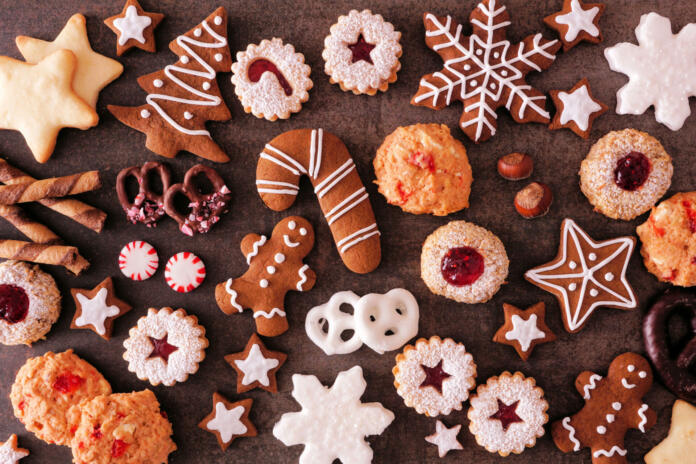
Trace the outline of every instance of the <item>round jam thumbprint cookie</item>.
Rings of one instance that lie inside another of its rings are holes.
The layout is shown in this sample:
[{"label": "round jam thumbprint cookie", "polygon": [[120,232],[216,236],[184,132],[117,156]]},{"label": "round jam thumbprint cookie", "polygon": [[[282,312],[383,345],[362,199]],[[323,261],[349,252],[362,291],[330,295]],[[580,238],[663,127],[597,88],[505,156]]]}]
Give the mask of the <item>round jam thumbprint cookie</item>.
[{"label": "round jam thumbprint cookie", "polygon": [[581,190],[597,211],[613,219],[630,220],[648,211],[663,196],[670,186],[673,169],[671,158],[666,152],[658,140],[646,133],[631,129],[610,132],[596,142],[581,165],[580,174],[580,182]]},{"label": "round jam thumbprint cookie", "polygon": [[7,345],[30,344],[43,338],[49,331],[60,315],[61,305],[61,296],[54,280],[50,275],[44,272],[36,265],[32,265],[25,262],[11,260],[0,263],[0,343]]},{"label": "round jam thumbprint cookie", "polygon": [[339,84],[342,90],[360,94],[375,95],[378,90],[386,91],[389,85],[397,80],[397,73],[401,67],[399,60],[402,50],[400,43],[401,33],[395,30],[391,23],[384,21],[383,17],[368,10],[358,11],[353,9],[348,15],[340,16],[337,23],[330,27],[330,35],[325,38],[322,56],[325,61],[325,73],[330,76],[330,83]]},{"label": "round jam thumbprint cookie", "polygon": [[472,180],[472,172],[464,145],[452,136],[447,126],[435,124],[418,124],[399,128],[387,136],[377,151],[373,164],[380,193],[385,196],[389,203],[401,207],[404,211],[415,214],[432,214],[438,216],[444,216],[468,207]]},{"label": "round jam thumbprint cookie", "polygon": [[309,77],[311,69],[304,61],[304,55],[295,51],[294,47],[277,38],[270,40],[263,40],[259,45],[249,44],[245,51],[237,52],[236,61],[232,66],[233,75],[231,80],[235,87],[235,92],[247,113],[251,113],[258,118],[264,118],[271,121],[290,118],[291,113],[300,112],[303,103],[309,100],[309,91],[314,85]]},{"label": "round jam thumbprint cookie", "polygon": [[463,221],[453,221],[434,231],[426,240],[423,246],[421,258],[421,277],[433,293],[464,303],[482,303],[488,301],[499,289],[507,277],[509,262],[504,245],[498,237],[482,227]]},{"label": "round jam thumbprint cookie", "polygon": [[678,193],[668,199],[663,201],[653,209],[647,221],[636,228],[636,232],[642,243],[641,253],[647,270],[656,276],[660,281],[667,282],[677,286],[689,287],[696,285],[696,191]]}]

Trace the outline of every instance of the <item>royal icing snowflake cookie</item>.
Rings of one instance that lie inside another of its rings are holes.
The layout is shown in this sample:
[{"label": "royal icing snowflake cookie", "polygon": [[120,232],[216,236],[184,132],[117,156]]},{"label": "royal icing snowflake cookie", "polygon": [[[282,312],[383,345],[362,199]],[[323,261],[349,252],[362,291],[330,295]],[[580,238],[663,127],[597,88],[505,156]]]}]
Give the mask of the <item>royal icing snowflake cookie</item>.
[{"label": "royal icing snowflake cookie", "polygon": [[128,339],[124,341],[125,350],[123,357],[128,363],[128,370],[135,373],[139,379],[148,381],[154,386],[161,384],[171,386],[178,382],[186,381],[189,375],[197,372],[199,363],[203,360],[209,343],[205,335],[205,328],[198,324],[198,320],[195,316],[189,315],[182,309],[173,310],[166,307],[159,310],[150,307],[147,315],[140,318],[136,326],[131,328]]},{"label": "royal icing snowflake cookie", "polygon": [[197,256],[189,252],[179,252],[172,256],[168,261],[165,267],[165,280],[170,288],[181,293],[187,293],[199,287],[204,280],[206,275],[206,269],[202,260]]},{"label": "royal icing snowflake cookie", "polygon": [[133,308],[130,305],[116,297],[112,279],[108,277],[91,290],[75,288],[71,290],[71,294],[75,302],[76,310],[70,327],[74,329],[88,329],[93,331],[106,340],[110,339],[113,328],[113,324],[115,319],[125,314]]},{"label": "royal icing snowflake cookie", "polygon": [[448,338],[443,340],[435,335],[428,340],[421,337],[414,345],[407,345],[396,358],[396,364],[393,370],[397,392],[404,400],[406,406],[413,407],[418,413],[433,417],[440,414],[447,415],[453,410],[461,410],[463,402],[468,399],[470,390],[475,387],[476,367],[472,355],[466,351],[465,346]]},{"label": "royal icing snowflake cookie", "polygon": [[567,51],[576,45],[583,41],[595,44],[602,42],[602,35],[598,24],[606,6],[601,3],[583,3],[582,0],[564,0],[564,4],[562,10],[554,14],[544,18],[544,23],[558,33],[563,46],[564,51]]},{"label": "royal icing snowflake cookie", "polygon": [[30,452],[26,449],[18,447],[17,438],[17,434],[12,434],[5,443],[0,442],[0,463],[5,464],[16,464],[23,458],[29,456]]},{"label": "royal icing snowflake cookie", "polygon": [[509,345],[514,347],[520,357],[525,361],[529,358],[534,347],[540,344],[551,342],[556,339],[555,335],[548,327],[545,322],[545,305],[542,301],[524,310],[522,310],[512,305],[505,303],[503,305],[505,320],[504,324],[496,333],[493,338],[493,342]]},{"label": "royal icing snowflake cookie", "polygon": [[235,353],[225,356],[225,360],[237,373],[237,393],[243,393],[258,387],[272,393],[277,393],[277,388],[276,373],[285,362],[287,358],[286,354],[281,352],[268,350],[258,335],[254,333],[250,338],[245,348],[242,352]]},{"label": "royal icing snowflake cookie", "polygon": [[155,249],[151,244],[138,240],[130,242],[123,247],[119,255],[119,267],[123,274],[132,280],[139,281],[149,279],[156,271],[159,264],[159,259]]},{"label": "royal icing snowflake cookie", "polygon": [[217,392],[213,394],[213,411],[198,424],[200,428],[214,434],[222,450],[225,451],[236,438],[257,436],[257,430],[249,418],[249,413],[253,403],[253,399],[245,399],[235,402],[231,402]]},{"label": "royal icing snowflake cookie", "polygon": [[250,44],[245,51],[237,52],[236,61],[232,66],[233,75],[231,80],[235,87],[235,92],[247,113],[252,113],[254,116],[272,121],[289,118],[291,114],[299,112],[303,103],[309,99],[309,91],[314,85],[309,77],[311,69],[304,61],[304,55],[295,51],[294,47],[277,38],[270,40],[264,40],[258,45]]},{"label": "royal icing snowflake cookie", "polygon": [[305,448],[300,458],[300,463],[330,463],[337,459],[344,463],[361,464],[371,464],[373,455],[373,451],[365,440],[367,436],[381,434],[395,418],[394,414],[379,403],[362,403],[360,399],[367,385],[359,365],[339,373],[334,383],[330,388],[322,385],[316,376],[293,374],[293,397],[302,407],[302,411],[285,413],[273,428],[273,435],[287,446],[303,444]]},{"label": "royal icing snowflake cookie", "polygon": [[156,49],[154,30],[164,18],[164,14],[146,12],[140,5],[137,0],[127,0],[120,14],[108,18],[103,22],[117,35],[117,55],[120,56],[131,48],[136,47],[148,52],[154,53]]},{"label": "royal icing snowflake cookie", "polygon": [[527,447],[534,447],[536,439],[544,435],[544,425],[548,420],[547,410],[549,406],[545,399],[543,390],[537,386],[534,379],[517,372],[513,375],[506,371],[496,377],[489,378],[485,384],[480,385],[470,401],[471,405],[467,415],[470,421],[469,430],[475,437],[478,444],[490,452],[506,456],[511,453],[520,454]]},{"label": "royal icing snowflake cookie", "polygon": [[462,426],[458,425],[448,428],[438,419],[436,422],[436,432],[433,434],[425,437],[426,442],[436,445],[438,449],[438,454],[440,458],[445,457],[449,451],[456,450],[462,450],[463,448],[461,444],[456,438]]},{"label": "royal icing snowflake cookie", "polygon": [[569,91],[551,90],[550,95],[557,111],[552,121],[549,126],[550,130],[555,130],[565,128],[569,129],[579,136],[588,139],[594,120],[607,111],[608,107],[592,95],[588,79],[584,78],[577,83]]},{"label": "royal icing snowflake cookie", "polygon": [[386,91],[390,83],[395,82],[401,65],[399,61],[402,51],[399,41],[401,36],[391,23],[384,21],[383,17],[368,10],[361,11],[351,10],[348,15],[340,16],[337,23],[330,27],[330,35],[325,38],[322,56],[325,61],[325,73],[330,76],[330,83],[339,84],[342,90],[360,94],[375,95],[378,90]]}]

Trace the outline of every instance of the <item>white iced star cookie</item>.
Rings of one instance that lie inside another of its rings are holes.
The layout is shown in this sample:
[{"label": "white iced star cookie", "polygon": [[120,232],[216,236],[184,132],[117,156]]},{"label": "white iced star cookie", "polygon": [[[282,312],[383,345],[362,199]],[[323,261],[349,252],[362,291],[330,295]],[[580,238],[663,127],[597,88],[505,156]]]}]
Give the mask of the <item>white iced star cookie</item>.
[{"label": "white iced star cookie", "polygon": [[670,20],[656,13],[652,12],[642,16],[639,24],[634,31],[639,44],[621,43],[606,49],[604,53],[611,70],[625,74],[629,77],[629,82],[617,91],[617,104],[616,113],[642,115],[651,105],[655,107],[656,120],[674,131],[679,130],[691,112],[688,98],[696,95],[696,23],[687,24],[678,34],[673,34]]},{"label": "white iced star cookie", "polygon": [[514,314],[511,319],[513,325],[513,329],[505,335],[506,339],[511,340],[517,340],[520,344],[523,351],[528,351],[532,341],[538,339],[545,337],[545,333],[537,328],[537,319],[536,315],[532,315],[526,320]]},{"label": "white iced star cookie", "polygon": [[584,77],[568,91],[552,90],[550,94],[557,111],[549,127],[553,130],[564,128],[568,128],[578,135],[584,138],[588,138],[594,120],[607,111],[608,107],[598,100],[593,97],[588,80]]},{"label": "white iced star cookie", "polygon": [[129,5],[126,9],[125,16],[118,18],[113,21],[114,26],[120,31],[120,34],[118,40],[119,45],[123,46],[128,40],[133,39],[142,44],[145,44],[144,31],[152,22],[152,19],[147,16],[139,16],[136,7],[133,5]]},{"label": "white iced star cookie", "polygon": [[219,444],[223,451],[237,438],[242,437],[251,437],[257,435],[257,430],[248,417],[253,401],[252,399],[246,399],[235,402],[231,402],[217,392],[213,394],[213,411],[199,423],[199,427],[215,435]]},{"label": "white iced star cookie", "polygon": [[379,403],[361,403],[360,398],[365,391],[366,385],[360,365],[339,373],[334,383],[330,388],[323,386],[315,376],[294,374],[292,395],[302,407],[302,411],[285,413],[274,427],[273,434],[287,446],[304,444],[305,448],[300,458],[300,463],[331,464],[336,458],[345,463],[358,464],[368,464],[372,462],[373,451],[365,440],[365,436],[381,434],[394,419],[394,414]]},{"label": "white iced star cookie", "polygon": [[602,35],[599,26],[599,20],[604,11],[605,5],[601,3],[583,3],[582,0],[565,0],[562,10],[552,15],[545,17],[544,21],[546,25],[558,32],[560,38],[566,51],[583,41],[596,44],[602,41]]},{"label": "white iced star cookie", "polygon": [[457,436],[461,428],[461,425],[457,425],[451,428],[447,428],[440,420],[436,420],[436,432],[432,435],[425,437],[425,440],[429,443],[436,445],[438,448],[438,454],[440,458],[444,457],[452,450],[459,450],[463,449],[461,443],[457,440]]},{"label": "white iced star cookie", "polygon": [[278,391],[276,378],[275,374],[287,359],[287,355],[284,353],[267,349],[260,337],[254,333],[250,338],[244,350],[243,351],[225,356],[225,359],[237,373],[237,393],[243,393],[257,387],[275,394]]},{"label": "white iced star cookie", "polygon": [[503,304],[505,319],[503,326],[501,326],[493,337],[493,341],[499,343],[509,345],[513,347],[521,358],[525,361],[529,358],[535,346],[555,340],[555,335],[545,323],[545,303],[539,302],[525,310],[523,310],[507,303]]},{"label": "white iced star cookie", "polygon": [[91,290],[83,289],[71,289],[71,294],[75,302],[76,309],[75,314],[71,323],[71,328],[76,329],[88,329],[93,331],[106,340],[110,339],[113,328],[113,324],[115,319],[130,311],[132,307],[127,303],[117,298],[115,294],[112,278],[108,277]]},{"label": "white iced star cookie", "polygon": [[0,444],[0,463],[5,464],[17,464],[19,460],[29,455],[29,451],[22,448],[18,448],[17,442],[17,438],[16,434],[12,434],[6,442]]}]

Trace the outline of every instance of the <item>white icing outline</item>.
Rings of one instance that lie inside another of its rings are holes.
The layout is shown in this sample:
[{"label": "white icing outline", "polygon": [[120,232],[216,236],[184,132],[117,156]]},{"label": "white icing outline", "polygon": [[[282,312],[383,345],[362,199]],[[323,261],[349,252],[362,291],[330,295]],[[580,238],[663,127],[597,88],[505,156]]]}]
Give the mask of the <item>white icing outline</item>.
[{"label": "white icing outline", "polygon": [[647,411],[649,407],[647,404],[642,404],[637,413],[638,415],[641,419],[640,423],[638,425],[639,430],[643,433],[645,433],[645,425],[647,424],[648,420],[646,416],[645,415],[645,411]]},{"label": "white icing outline", "polygon": [[247,264],[250,265],[251,263],[252,258],[258,255],[259,249],[262,246],[267,242],[267,237],[263,235],[258,240],[253,243],[252,247],[252,251],[247,254],[246,257]]},{"label": "white icing outline", "polygon": [[278,315],[282,317],[286,317],[286,312],[278,308],[274,308],[269,312],[267,312],[262,310],[258,310],[254,312],[253,316],[254,318],[263,317],[269,319],[273,317],[277,314]]},{"label": "white icing outline", "polygon": [[305,282],[306,284],[307,280],[306,271],[309,270],[309,265],[305,264],[298,270],[298,274],[300,278],[301,279],[297,282],[296,287],[298,291],[303,291],[302,287]]},{"label": "white icing outline", "polygon": [[583,389],[584,394],[583,397],[584,399],[588,400],[592,397],[591,396],[590,390],[592,390],[596,388],[596,382],[602,380],[602,376],[601,376],[597,374],[592,374],[589,379],[589,383],[584,386]]},{"label": "white icing outline", "polygon": [[229,278],[226,283],[225,288],[226,292],[230,295],[230,303],[234,308],[238,310],[238,312],[243,312],[243,308],[238,302],[237,304],[236,298],[238,297],[238,293],[233,289],[231,287],[233,280],[232,278]]},{"label": "white icing outline", "polygon": [[574,445],[573,451],[579,451],[581,448],[581,444],[575,436],[576,431],[574,427],[570,423],[571,417],[565,417],[562,421],[562,425],[564,429],[568,430],[569,434],[569,439]]},{"label": "white icing outline", "polygon": [[625,449],[621,448],[618,445],[614,445],[609,451],[602,449],[598,450],[593,453],[593,457],[597,458],[603,456],[607,457],[611,457],[615,454],[619,454],[620,456],[624,456],[628,453]]}]

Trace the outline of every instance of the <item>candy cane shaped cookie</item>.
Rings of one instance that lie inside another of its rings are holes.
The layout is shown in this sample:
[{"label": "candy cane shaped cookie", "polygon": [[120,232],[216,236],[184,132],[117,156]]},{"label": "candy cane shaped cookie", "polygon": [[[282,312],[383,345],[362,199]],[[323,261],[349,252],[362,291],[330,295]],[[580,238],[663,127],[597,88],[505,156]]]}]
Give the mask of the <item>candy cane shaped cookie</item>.
[{"label": "candy cane shaped cookie", "polygon": [[286,132],[276,137],[266,145],[260,155],[257,167],[256,183],[258,192],[265,204],[274,211],[283,211],[293,204],[299,190],[299,180],[302,175],[309,177],[322,210],[329,225],[339,253],[346,267],[352,271],[361,274],[370,272],[378,266],[381,260],[380,235],[366,189],[360,178],[348,149],[338,137],[321,129],[300,129]]}]

